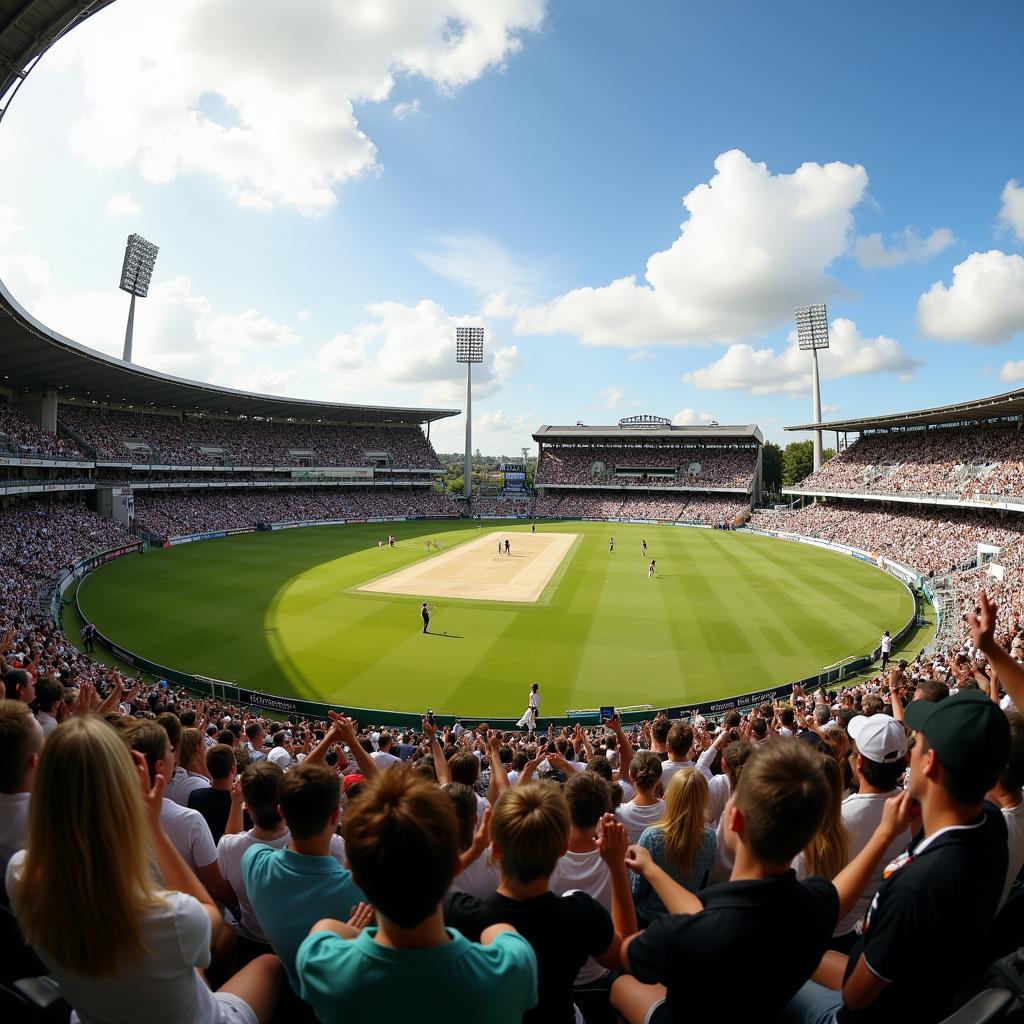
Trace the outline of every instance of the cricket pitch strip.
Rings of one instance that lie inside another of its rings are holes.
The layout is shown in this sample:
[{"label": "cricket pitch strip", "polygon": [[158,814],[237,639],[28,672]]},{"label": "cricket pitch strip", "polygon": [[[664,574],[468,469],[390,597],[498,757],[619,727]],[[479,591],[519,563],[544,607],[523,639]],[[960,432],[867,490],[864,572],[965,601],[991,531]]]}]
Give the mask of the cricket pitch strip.
[{"label": "cricket pitch strip", "polygon": [[[492,532],[443,553],[431,556],[415,564],[360,586],[359,591],[429,597],[437,597],[535,603],[579,535],[568,533],[513,533]],[[505,538],[511,543],[510,555],[503,554]],[[499,542],[502,546],[502,555],[497,554]]]}]

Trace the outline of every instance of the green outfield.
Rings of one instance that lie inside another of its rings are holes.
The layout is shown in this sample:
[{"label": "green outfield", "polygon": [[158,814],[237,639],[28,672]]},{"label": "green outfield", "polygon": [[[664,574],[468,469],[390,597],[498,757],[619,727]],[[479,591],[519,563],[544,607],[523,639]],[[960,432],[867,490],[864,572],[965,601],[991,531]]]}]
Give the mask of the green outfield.
[{"label": "green outfield", "polygon": [[[442,539],[446,549],[482,536],[480,525],[457,522],[332,526],[240,535],[126,557],[103,567],[85,581],[79,595],[85,615],[117,643],[159,664],[282,694],[355,706],[499,717],[519,716],[531,681],[541,683],[542,714],[561,715],[566,709],[630,704],[676,705],[746,692],[815,673],[823,666],[873,649],[883,629],[899,630],[913,613],[913,601],[900,583],[868,564],[817,548],[748,534],[656,526],[597,523],[543,523],[538,530],[580,534],[535,604],[433,598],[432,635],[421,635],[418,597],[356,591],[360,585],[426,558],[425,539]],[[513,538],[530,524],[486,523],[482,532],[501,530]],[[648,580],[641,539],[657,561],[658,577]],[[398,535],[396,550],[380,550],[376,544],[391,529]]]}]

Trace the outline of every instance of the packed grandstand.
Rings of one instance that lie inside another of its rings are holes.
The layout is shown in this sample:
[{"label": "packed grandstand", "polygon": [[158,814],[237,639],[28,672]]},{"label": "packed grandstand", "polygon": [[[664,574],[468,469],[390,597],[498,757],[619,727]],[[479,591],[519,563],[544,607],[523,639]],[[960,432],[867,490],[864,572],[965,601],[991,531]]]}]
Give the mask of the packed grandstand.
[{"label": "packed grandstand", "polygon": [[[465,504],[443,490],[429,425],[455,411],[343,406],[234,392],[149,372],[86,350],[43,329],[0,287],[0,468],[0,869],[4,870],[0,1010],[5,1021],[285,1022],[374,1020],[394,1013],[503,1022],[752,1020],[878,1024],[941,1021],[990,983],[984,1009],[966,1010],[960,1024],[1020,1010],[1020,1000],[985,970],[1024,942],[1024,716],[1024,469],[1021,440],[1024,394],[828,427],[856,438],[772,508],[761,507],[761,436],[756,427],[677,426],[647,417],[611,426],[541,427],[535,491],[478,495]],[[883,639],[880,668],[830,690],[813,686],[722,713],[562,727],[529,712],[514,728],[435,723],[432,714],[409,726],[278,714],[168,686],[165,680],[123,677],[88,631],[68,637],[55,616],[54,588],[91,555],[265,525],[459,516],[634,520],[758,530],[847,548],[913,577],[940,617],[936,641],[916,656],[890,664]],[[0,97],[38,53],[83,15],[106,5],[50,1],[0,11]]]}]

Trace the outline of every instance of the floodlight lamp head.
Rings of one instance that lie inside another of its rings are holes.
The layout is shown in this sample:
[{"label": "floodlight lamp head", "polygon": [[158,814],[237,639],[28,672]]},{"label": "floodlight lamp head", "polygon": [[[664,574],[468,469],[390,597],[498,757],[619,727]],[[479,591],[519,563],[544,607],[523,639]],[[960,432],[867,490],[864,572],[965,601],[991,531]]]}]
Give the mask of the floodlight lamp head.
[{"label": "floodlight lamp head", "polygon": [[139,235],[134,233],[128,236],[119,288],[135,296],[144,298],[148,295],[148,291],[159,248]]},{"label": "floodlight lamp head", "polygon": [[458,363],[482,363],[483,353],[484,329],[480,327],[456,327],[456,354]]},{"label": "floodlight lamp head", "polygon": [[829,345],[827,310],[825,304],[816,304],[796,308],[794,313],[798,336],[798,346],[800,350],[816,350],[827,349]]}]

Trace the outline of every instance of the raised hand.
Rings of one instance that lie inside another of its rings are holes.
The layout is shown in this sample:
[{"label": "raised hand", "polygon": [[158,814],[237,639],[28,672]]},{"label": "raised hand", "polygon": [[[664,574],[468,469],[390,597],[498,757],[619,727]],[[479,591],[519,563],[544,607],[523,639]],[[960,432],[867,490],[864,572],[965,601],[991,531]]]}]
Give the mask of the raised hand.
[{"label": "raised hand", "polygon": [[139,751],[131,751],[139,781],[141,794],[148,821],[155,834],[161,827],[160,818],[166,781],[162,774],[157,774],[151,785],[149,769],[144,756]]},{"label": "raised hand", "polygon": [[240,776],[236,776],[232,784],[230,793],[231,797],[231,801],[233,805],[241,805],[244,801],[244,797],[242,787],[242,780]]},{"label": "raised hand", "polygon": [[436,737],[437,731],[436,722],[431,722],[424,716],[421,720],[421,730],[432,742]]},{"label": "raised hand", "polygon": [[968,621],[974,646],[984,651],[993,645],[998,612],[998,606],[996,602],[990,600],[983,589],[978,595],[977,606],[968,616]]},{"label": "raised hand", "polygon": [[616,818],[614,814],[606,813],[598,823],[598,830],[597,845],[601,857],[610,867],[624,862],[629,844],[626,829]]}]

